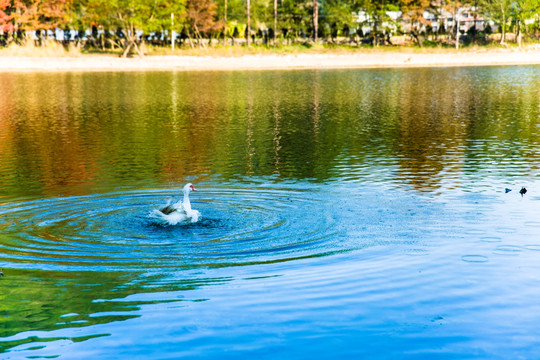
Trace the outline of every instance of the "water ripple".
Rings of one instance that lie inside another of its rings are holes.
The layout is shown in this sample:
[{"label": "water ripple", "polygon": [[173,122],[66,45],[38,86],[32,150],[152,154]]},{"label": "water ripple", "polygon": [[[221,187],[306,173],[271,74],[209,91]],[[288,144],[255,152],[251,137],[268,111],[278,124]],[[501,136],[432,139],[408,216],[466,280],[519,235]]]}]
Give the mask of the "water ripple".
[{"label": "water ripple", "polygon": [[470,254],[472,255],[466,255],[462,256],[462,260],[465,262],[476,263],[480,263],[487,262],[488,260],[488,258],[486,256],[474,254]]},{"label": "water ripple", "polygon": [[334,252],[337,248],[330,245],[335,241],[335,219],[323,210],[323,199],[317,192],[285,189],[212,188],[205,190],[192,199],[192,205],[203,214],[202,220],[195,224],[166,227],[155,225],[148,216],[150,210],[167,201],[176,191],[153,190],[50,199],[6,204],[0,207],[0,227],[3,231],[1,262],[14,267],[58,267],[70,269],[80,267],[93,270],[136,268],[190,268],[202,266],[212,267],[281,261],[297,258],[319,256]]}]

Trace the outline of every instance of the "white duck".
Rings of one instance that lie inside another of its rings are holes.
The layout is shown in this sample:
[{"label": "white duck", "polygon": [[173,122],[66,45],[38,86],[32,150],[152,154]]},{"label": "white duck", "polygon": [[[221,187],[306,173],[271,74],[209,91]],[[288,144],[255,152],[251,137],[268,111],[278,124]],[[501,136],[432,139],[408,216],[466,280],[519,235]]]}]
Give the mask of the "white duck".
[{"label": "white duck", "polygon": [[157,219],[161,222],[168,225],[174,225],[187,222],[194,223],[198,221],[201,216],[200,212],[191,208],[189,196],[190,191],[197,191],[191,183],[189,183],[184,186],[183,191],[184,196],[182,201],[174,203],[169,202],[164,206],[151,212],[151,216]]}]

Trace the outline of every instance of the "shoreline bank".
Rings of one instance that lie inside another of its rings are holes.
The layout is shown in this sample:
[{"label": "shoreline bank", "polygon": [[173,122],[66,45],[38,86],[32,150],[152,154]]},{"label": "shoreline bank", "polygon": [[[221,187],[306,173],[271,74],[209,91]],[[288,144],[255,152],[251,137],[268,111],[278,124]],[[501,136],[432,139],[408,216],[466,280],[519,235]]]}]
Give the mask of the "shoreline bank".
[{"label": "shoreline bank", "polygon": [[167,55],[147,56],[143,58],[123,58],[107,55],[51,56],[35,57],[4,55],[0,54],[0,73],[13,72],[50,72],[125,71],[221,71],[244,70],[282,70],[315,69],[377,68],[408,67],[486,66],[507,65],[540,65],[540,48],[530,48],[521,50],[509,49],[445,52],[424,53],[396,51],[376,51],[339,54],[324,54],[246,55],[237,57],[217,56],[189,56]]}]

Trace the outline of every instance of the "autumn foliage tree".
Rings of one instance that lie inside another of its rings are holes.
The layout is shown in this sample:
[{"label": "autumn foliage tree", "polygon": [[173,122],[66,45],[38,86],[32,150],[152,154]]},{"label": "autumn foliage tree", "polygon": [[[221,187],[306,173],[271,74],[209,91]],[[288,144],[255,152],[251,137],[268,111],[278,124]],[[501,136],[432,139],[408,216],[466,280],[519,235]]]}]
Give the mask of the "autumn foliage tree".
[{"label": "autumn foliage tree", "polygon": [[404,19],[408,22],[408,29],[410,34],[416,41],[421,48],[423,45],[422,29],[427,25],[427,21],[424,17],[425,10],[429,8],[430,4],[430,0],[401,0],[401,10],[403,14]]},{"label": "autumn foliage tree", "polygon": [[10,0],[0,0],[0,32],[2,33],[7,32],[11,32],[15,29],[14,28],[12,20],[13,18],[12,9],[12,4]]},{"label": "autumn foliage tree", "polygon": [[186,32],[189,38],[191,46],[193,46],[192,38],[196,38],[203,47],[207,46],[201,40],[203,39],[203,35],[222,30],[224,27],[224,23],[218,19],[217,12],[217,4],[211,0],[187,0],[187,11],[184,16],[186,20]]},{"label": "autumn foliage tree", "polygon": [[66,24],[68,17],[70,7],[72,3],[71,0],[17,0],[13,1],[7,0],[0,0],[0,28],[2,33],[12,33],[16,31],[45,30],[45,37],[47,37],[47,30],[53,30]]},{"label": "autumn foliage tree", "polygon": [[15,26],[23,30],[51,30],[63,26],[68,18],[69,8],[71,4],[71,0],[44,0],[20,1],[18,0],[13,3],[15,9],[14,13]]}]

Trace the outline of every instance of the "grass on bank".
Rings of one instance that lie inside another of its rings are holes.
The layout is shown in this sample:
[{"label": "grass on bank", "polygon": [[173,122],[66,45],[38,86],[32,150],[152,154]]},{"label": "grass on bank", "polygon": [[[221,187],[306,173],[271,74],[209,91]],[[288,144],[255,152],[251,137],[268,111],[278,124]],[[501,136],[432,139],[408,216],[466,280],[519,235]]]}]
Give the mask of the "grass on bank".
[{"label": "grass on bank", "polygon": [[54,41],[47,42],[41,46],[36,46],[34,41],[27,41],[23,44],[12,44],[6,47],[0,48],[0,55],[24,57],[53,57],[76,56],[80,56],[82,53],[80,49],[73,45],[66,47],[59,43]]},{"label": "grass on bank", "polygon": [[[335,44],[319,43],[315,44],[311,43],[273,46],[274,45],[252,45],[248,47],[244,45],[232,45],[214,44],[205,48],[199,47],[193,48],[189,46],[176,47],[174,51],[170,47],[143,45],[143,50],[146,56],[160,55],[228,57],[238,57],[248,55],[282,55],[315,54],[333,54],[378,53],[382,52],[431,53],[474,52],[502,49],[518,50],[517,44],[508,43],[505,47],[496,42],[481,45],[475,44],[463,44],[458,51],[454,46],[426,42],[422,48],[416,45],[383,46]],[[33,41],[28,41],[23,45],[14,44],[0,49],[0,56],[41,57],[75,57],[87,55],[106,55],[121,56],[122,49],[109,49],[103,50],[93,49],[89,50],[78,47],[74,44],[67,46],[54,41],[49,41],[38,47]],[[540,49],[540,44],[530,43],[523,47]]]}]

